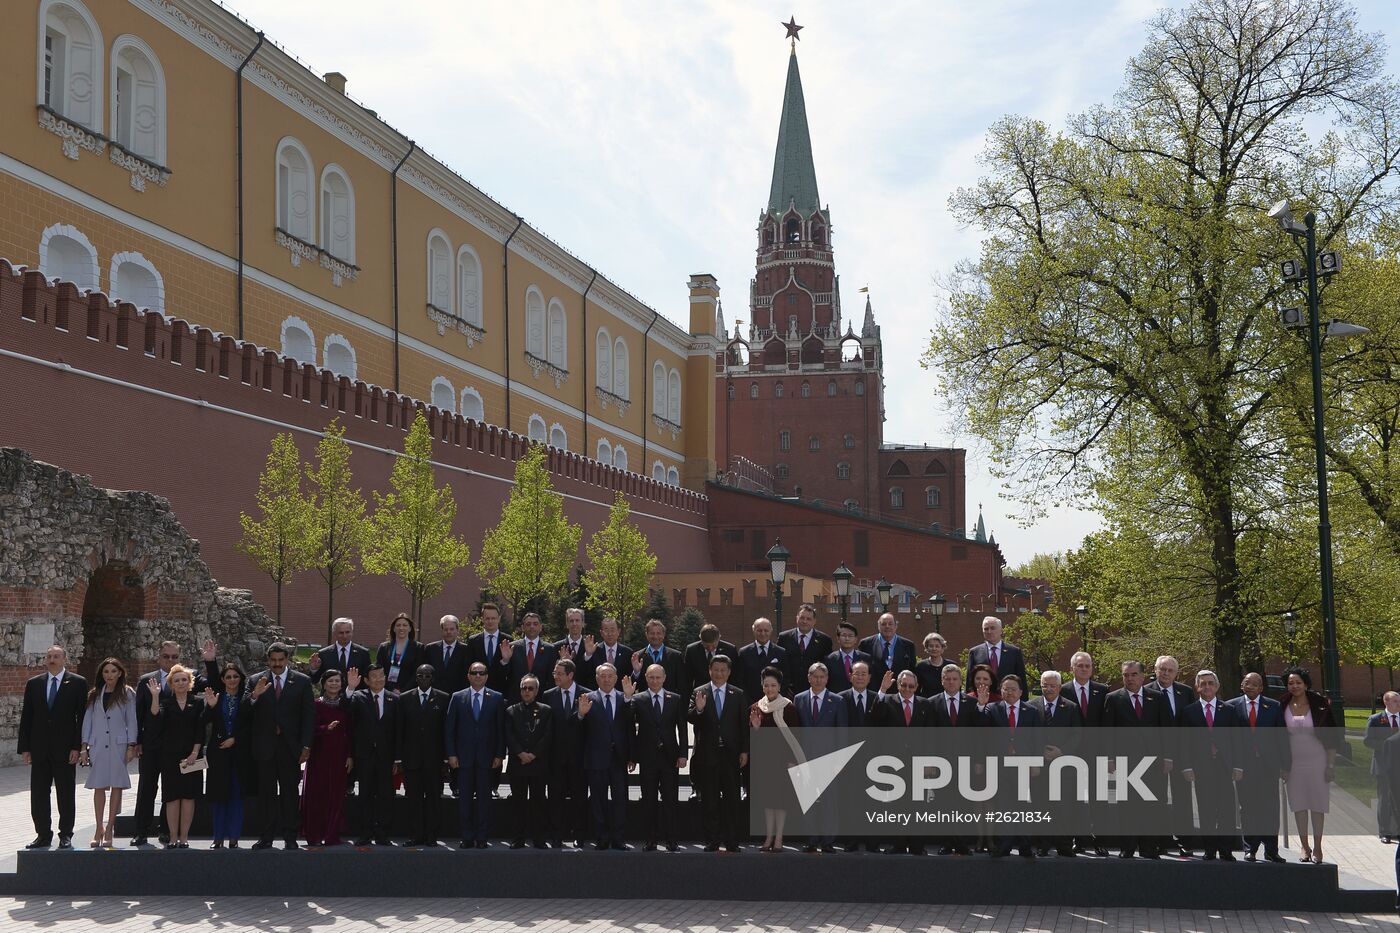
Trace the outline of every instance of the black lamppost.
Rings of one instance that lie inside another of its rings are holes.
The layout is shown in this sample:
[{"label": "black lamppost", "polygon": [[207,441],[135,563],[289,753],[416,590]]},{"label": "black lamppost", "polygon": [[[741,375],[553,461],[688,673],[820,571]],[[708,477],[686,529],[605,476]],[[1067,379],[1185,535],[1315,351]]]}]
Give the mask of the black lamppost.
[{"label": "black lamppost", "polygon": [[1316,239],[1316,217],[1313,211],[1306,212],[1301,225],[1294,218],[1287,199],[1276,203],[1267,215],[1285,232],[1301,243],[1304,260],[1285,260],[1281,266],[1282,278],[1305,290],[1307,309],[1306,318],[1296,307],[1281,311],[1281,323],[1292,330],[1306,328],[1310,351],[1314,422],[1314,438],[1319,518],[1318,526],[1323,626],[1323,671],[1328,695],[1335,710],[1342,710],[1341,672],[1336,629],[1330,523],[1328,505],[1321,355],[1323,334],[1342,336],[1366,333],[1368,329],[1341,321],[1333,321],[1323,325],[1320,318],[1319,276],[1326,278],[1338,272],[1341,264],[1339,255],[1331,250],[1318,254]]},{"label": "black lamppost", "polygon": [[1291,610],[1282,613],[1282,622],[1288,641],[1289,663],[1294,666],[1297,662],[1296,642],[1297,624],[1297,614]]},{"label": "black lamppost", "polygon": [[840,615],[843,622],[848,620],[848,604],[850,584],[854,574],[843,562],[831,573],[835,584],[836,593],[840,602]]},{"label": "black lamppost", "polygon": [[782,589],[786,574],[787,564],[791,554],[781,543],[781,539],[777,538],[774,545],[767,551],[766,557],[770,564],[770,573],[774,588],[775,614],[775,626],[780,630],[782,626]]},{"label": "black lamppost", "polygon": [[940,594],[936,594],[931,597],[929,602],[934,621],[934,628],[935,632],[941,634],[941,618],[944,613],[946,606],[946,597]]},{"label": "black lamppost", "polygon": [[887,580],[882,577],[876,584],[876,589],[881,607],[881,613],[887,612],[893,587]]},{"label": "black lamppost", "polygon": [[1078,623],[1082,650],[1089,651],[1088,632],[1088,627],[1089,611],[1086,605],[1080,604],[1075,609],[1075,615]]}]

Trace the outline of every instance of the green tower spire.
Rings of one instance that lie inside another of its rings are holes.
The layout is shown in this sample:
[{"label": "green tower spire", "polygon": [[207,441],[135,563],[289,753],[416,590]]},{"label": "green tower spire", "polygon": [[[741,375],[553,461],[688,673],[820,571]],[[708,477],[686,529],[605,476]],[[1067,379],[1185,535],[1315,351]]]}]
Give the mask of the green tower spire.
[{"label": "green tower spire", "polygon": [[806,216],[819,209],[820,205],[804,98],[795,48],[790,56],[768,208],[771,213],[780,214],[788,208],[790,200]]}]

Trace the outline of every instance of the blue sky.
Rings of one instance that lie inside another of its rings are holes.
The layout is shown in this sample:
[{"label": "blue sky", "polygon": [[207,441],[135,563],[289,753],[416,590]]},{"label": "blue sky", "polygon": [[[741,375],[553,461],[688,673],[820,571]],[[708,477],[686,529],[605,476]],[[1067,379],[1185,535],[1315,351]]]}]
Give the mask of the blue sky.
[{"label": "blue sky", "polygon": [[[382,0],[227,0],[230,7],[317,72],[343,71],[350,94],[462,175],[616,282],[679,323],[686,323],[686,279],[697,271],[718,276],[729,323],[745,319],[757,216],[767,197],[788,52],[781,23],[794,14],[804,28],[798,47],[820,193],[830,208],[844,314],[859,317],[868,284],[885,342],[886,440],[969,447],[968,503],[983,502],[987,523],[1013,565],[1036,552],[1073,547],[1098,521],[1069,503],[1027,527],[1016,522],[1017,505],[999,495],[980,442],[958,430],[956,418],[918,361],[938,309],[938,277],[977,251],[976,232],[958,227],[946,209],[950,193],[975,181],[985,128],[1007,113],[1031,115],[1061,126],[1066,116],[1113,97],[1128,57],[1143,46],[1147,21],[1162,4],[1145,0],[834,3],[701,2],[475,3],[434,0],[395,4],[390,17]],[[1392,37],[1400,27],[1400,4],[1372,0],[1357,5],[1361,27]]]}]

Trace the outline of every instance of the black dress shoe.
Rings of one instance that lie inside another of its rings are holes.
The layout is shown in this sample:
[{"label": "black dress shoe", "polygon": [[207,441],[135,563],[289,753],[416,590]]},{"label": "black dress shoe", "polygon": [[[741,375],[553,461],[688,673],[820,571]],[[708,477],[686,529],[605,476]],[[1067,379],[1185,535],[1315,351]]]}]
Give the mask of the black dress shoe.
[{"label": "black dress shoe", "polygon": [[951,846],[946,845],[941,847],[939,851],[939,855],[945,855],[943,856],[951,855],[955,853],[955,849]]},{"label": "black dress shoe", "polygon": [[1096,856],[1105,858],[1109,856],[1109,853],[1106,847],[1102,846],[1095,846],[1093,851]]},{"label": "black dress shoe", "polygon": [[1277,853],[1273,853],[1264,855],[1265,860],[1272,863],[1286,863],[1286,859]]},{"label": "black dress shoe", "polygon": [[1178,855],[1183,858],[1193,858],[1193,851],[1184,846],[1178,846]]},{"label": "black dress shoe", "polygon": [[58,839],[58,849],[72,849],[72,835],[60,833]]},{"label": "black dress shoe", "polygon": [[210,848],[213,849],[224,849],[224,842],[221,840],[216,840],[211,843]]},{"label": "black dress shoe", "polygon": [[608,844],[602,842],[598,842],[593,844],[593,849],[596,851],[604,851],[609,848]]},{"label": "black dress shoe", "polygon": [[1222,862],[1234,862],[1238,860],[1236,858],[1231,852],[1222,852],[1219,857]]},{"label": "black dress shoe", "polygon": [[816,853],[819,851],[818,847],[814,844],[808,844],[803,848],[803,852],[809,854]]},{"label": "black dress shoe", "polygon": [[143,836],[133,837],[129,846],[138,847],[149,845],[147,837]]},{"label": "black dress shoe", "polygon": [[734,854],[740,853],[742,849],[742,845],[738,844],[730,844],[725,847],[729,853]]},{"label": "black dress shoe", "polygon": [[658,846],[654,843],[650,842],[643,845],[643,851],[648,852],[653,852],[657,851]]},{"label": "black dress shoe", "polygon": [[704,846],[704,852],[715,852],[719,850],[719,844],[709,843]]},{"label": "black dress shoe", "polygon": [[354,840],[353,846],[359,848],[367,848],[372,844],[372,840],[368,836]]},{"label": "black dress shoe", "polygon": [[1036,854],[1034,850],[1024,846],[1020,851],[1021,857],[1031,859],[1036,858]]},{"label": "black dress shoe", "polygon": [[615,851],[629,851],[631,847],[629,844],[620,841],[612,843],[611,849]]},{"label": "black dress shoe", "polygon": [[46,849],[50,847],[52,840],[52,836],[38,836],[24,847],[29,850],[40,849]]},{"label": "black dress shoe", "polygon": [[1212,861],[1216,860],[1216,853],[1207,851],[1203,856],[1203,860],[1208,861]]},{"label": "black dress shoe", "polygon": [[485,840],[477,840],[474,846],[478,849],[486,849],[490,847],[490,843]]},{"label": "black dress shoe", "polygon": [[1396,843],[1394,837],[1390,836],[1381,836],[1381,842],[1388,845]]},{"label": "black dress shoe", "polygon": [[[462,850],[473,849],[475,846],[473,842],[468,840],[464,840],[459,843],[458,848]],[[407,845],[414,845],[414,842],[410,841]]]},{"label": "black dress shoe", "polygon": [[232,840],[228,842],[227,847],[230,849],[240,849],[240,844],[238,840]]},{"label": "black dress shoe", "polygon": [[1077,857],[1077,853],[1073,848],[1058,850],[1057,853],[1058,857],[1063,858],[1073,858]]},{"label": "black dress shoe", "polygon": [[255,850],[264,850],[272,848],[272,841],[267,839],[260,839],[250,847]]},{"label": "black dress shoe", "polygon": [[837,852],[837,848],[833,845],[826,845],[821,847],[821,851],[824,853],[833,853]]},{"label": "black dress shoe", "polygon": [[300,848],[298,841],[295,839],[289,839],[284,841],[284,851],[291,850],[295,850]]},{"label": "black dress shoe", "polygon": [[158,834],[158,840],[160,844],[164,845],[168,845],[170,840],[170,835],[166,832],[162,832]]},{"label": "black dress shoe", "polygon": [[1125,859],[1131,859],[1135,856],[1133,850],[1129,849],[1125,849],[1120,852],[1119,857]]},{"label": "black dress shoe", "polygon": [[533,848],[538,849],[544,850],[549,848],[548,844],[544,841],[538,840],[533,843]]},{"label": "black dress shoe", "polygon": [[679,845],[673,841],[672,843],[668,843],[666,847],[669,852],[675,852],[679,851]]},{"label": "black dress shoe", "polygon": [[508,848],[512,850],[521,849],[525,848],[526,844],[523,840],[514,840],[509,844]]}]

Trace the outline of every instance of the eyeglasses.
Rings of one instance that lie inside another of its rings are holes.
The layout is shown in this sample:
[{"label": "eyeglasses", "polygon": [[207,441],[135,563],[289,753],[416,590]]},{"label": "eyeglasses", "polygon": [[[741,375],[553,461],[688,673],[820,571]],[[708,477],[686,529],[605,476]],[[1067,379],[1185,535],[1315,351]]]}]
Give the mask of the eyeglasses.
[{"label": "eyeglasses", "polygon": [[522,686],[519,688],[521,693],[530,692],[534,692],[538,689],[533,686]]},{"label": "eyeglasses", "polygon": [[469,671],[469,677],[486,677],[486,672],[484,671]]}]

